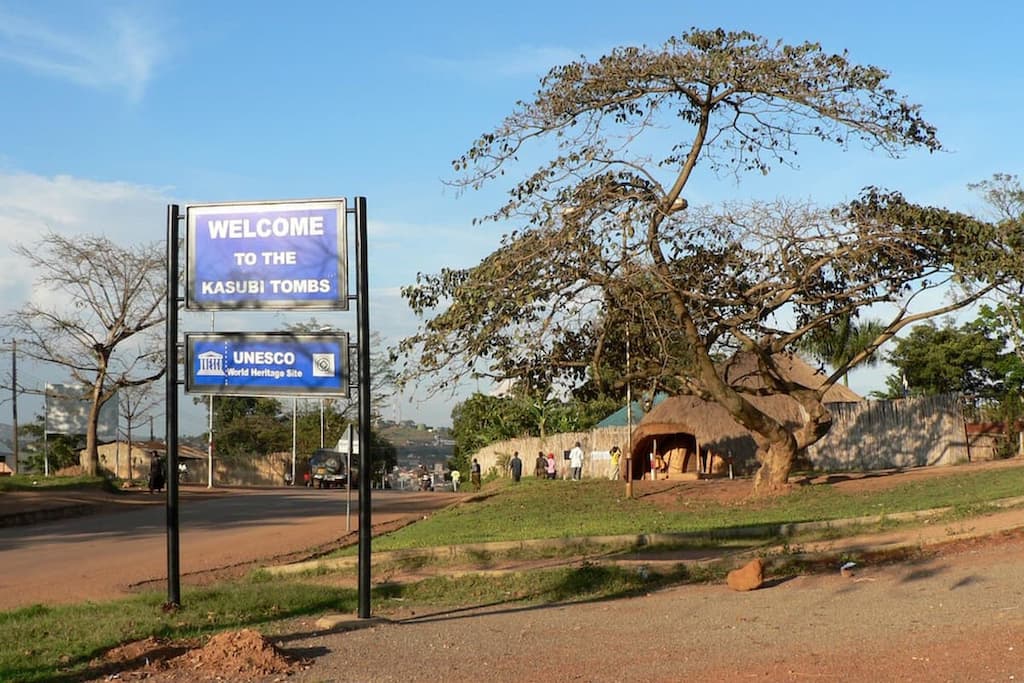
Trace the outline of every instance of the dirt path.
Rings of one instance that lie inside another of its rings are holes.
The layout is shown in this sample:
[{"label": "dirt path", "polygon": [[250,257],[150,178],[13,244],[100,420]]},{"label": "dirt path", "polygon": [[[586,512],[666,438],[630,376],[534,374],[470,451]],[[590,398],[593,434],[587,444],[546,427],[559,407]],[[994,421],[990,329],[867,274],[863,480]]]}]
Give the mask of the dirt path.
[{"label": "dirt path", "polygon": [[[1020,535],[986,543],[957,546],[924,561],[858,569],[851,578],[832,573],[771,581],[761,590],[738,594],[721,585],[690,586],[654,591],[641,597],[575,604],[532,606],[513,603],[472,608],[393,615],[392,619],[347,632],[320,633],[314,619],[290,621],[271,647],[278,661],[304,662],[287,669],[239,672],[227,679],[240,681],[357,682],[441,681],[458,683],[540,681],[789,681],[1004,681],[1024,678],[1024,591],[1019,580],[1024,543]],[[188,665],[183,657],[170,668],[121,673],[120,680],[134,680],[135,675],[155,683],[224,680],[225,671]],[[206,663],[238,661],[222,651],[208,654]]]}]

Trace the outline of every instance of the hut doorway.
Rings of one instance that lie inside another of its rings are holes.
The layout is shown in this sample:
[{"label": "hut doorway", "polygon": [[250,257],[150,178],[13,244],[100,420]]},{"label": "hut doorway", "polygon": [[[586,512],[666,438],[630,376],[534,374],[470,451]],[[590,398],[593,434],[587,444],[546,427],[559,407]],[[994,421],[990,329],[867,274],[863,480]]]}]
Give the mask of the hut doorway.
[{"label": "hut doorway", "polygon": [[631,472],[633,480],[648,479],[663,479],[680,478],[691,471],[695,476],[699,467],[697,452],[697,441],[695,435],[682,432],[677,432],[644,439],[634,446]]}]

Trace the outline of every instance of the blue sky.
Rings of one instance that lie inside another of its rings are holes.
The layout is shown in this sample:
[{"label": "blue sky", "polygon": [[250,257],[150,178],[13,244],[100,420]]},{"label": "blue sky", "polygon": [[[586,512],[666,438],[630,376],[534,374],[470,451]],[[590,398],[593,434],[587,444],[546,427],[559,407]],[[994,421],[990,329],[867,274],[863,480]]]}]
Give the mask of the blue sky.
[{"label": "blue sky", "polygon": [[[740,29],[791,42],[818,41],[829,51],[848,50],[853,61],[878,65],[892,72],[891,84],[923,108],[949,151],[931,155],[916,151],[897,161],[859,150],[804,147],[801,169],[740,180],[699,175],[688,189],[691,199],[787,196],[829,203],[849,198],[867,183],[901,190],[913,200],[979,213],[984,207],[965,187],[996,172],[1018,173],[1024,149],[1018,130],[1024,90],[1017,36],[1024,12],[1013,3],[819,2],[603,2],[434,3],[238,2],[0,1],[0,131],[0,300],[6,313],[30,296],[32,276],[9,250],[14,242],[29,243],[45,228],[65,233],[101,233],[120,241],[164,239],[165,204],[359,195],[368,197],[372,328],[392,342],[414,330],[415,321],[397,295],[420,272],[472,265],[497,246],[502,227],[471,227],[470,221],[498,204],[501,186],[459,197],[443,181],[451,178],[451,161],[532,93],[546,70],[584,54],[593,59],[617,45],[657,45],[690,27]],[[417,396],[395,403],[389,414],[432,424],[449,424],[453,398]],[[217,316],[218,331],[277,329],[282,316]],[[882,388],[884,371],[856,372],[852,387],[862,393]],[[24,385],[62,379],[41,368],[19,368]],[[355,332],[354,318],[345,313],[316,316]],[[185,318],[182,329],[209,330],[209,316]],[[22,415],[39,410],[26,396]]]}]

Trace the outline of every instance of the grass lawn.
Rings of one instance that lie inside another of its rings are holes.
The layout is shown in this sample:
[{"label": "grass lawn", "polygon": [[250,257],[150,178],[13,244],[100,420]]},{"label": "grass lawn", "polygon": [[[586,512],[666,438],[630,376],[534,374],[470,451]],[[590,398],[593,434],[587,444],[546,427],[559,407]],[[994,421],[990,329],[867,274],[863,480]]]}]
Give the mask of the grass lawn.
[{"label": "grass lawn", "polygon": [[480,498],[437,513],[420,522],[373,541],[375,551],[497,541],[645,533],[700,533],[745,527],[875,516],[943,507],[955,507],[964,515],[978,511],[988,502],[1024,494],[1024,467],[1012,467],[921,479],[878,491],[847,493],[826,485],[804,486],[783,497],[726,504],[686,500],[685,490],[672,506],[656,506],[639,496],[627,500],[622,483],[599,480],[570,481],[524,480],[515,487],[505,480],[490,483]]},{"label": "grass lawn", "polygon": [[35,474],[19,474],[17,475],[0,477],[0,492],[9,491],[48,489],[70,489],[93,488],[114,491],[118,489],[108,480],[99,476],[90,476],[62,477],[52,476],[48,477]]}]

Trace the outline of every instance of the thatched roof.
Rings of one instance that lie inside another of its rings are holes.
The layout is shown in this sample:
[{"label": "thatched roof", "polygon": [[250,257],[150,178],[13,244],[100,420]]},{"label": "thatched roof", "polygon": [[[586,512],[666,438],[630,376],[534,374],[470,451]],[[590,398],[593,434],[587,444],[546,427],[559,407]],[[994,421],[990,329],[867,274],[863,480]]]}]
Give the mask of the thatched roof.
[{"label": "thatched roof", "polygon": [[[724,378],[729,385],[757,388],[765,385],[758,371],[757,357],[751,353],[738,353],[729,360],[719,366],[720,372],[724,372]],[[797,356],[785,354],[775,355],[775,361],[782,375],[805,387],[815,389],[820,387],[827,377],[813,368],[806,362]],[[836,384],[827,390],[824,397],[825,403],[859,402],[864,399],[844,385]]]},{"label": "thatched roof", "polygon": [[[709,448],[714,452],[740,459],[752,457],[755,449],[753,439],[749,431],[734,420],[730,414],[720,405],[691,396],[676,396],[667,399],[655,407],[646,415],[632,434],[633,456],[648,453],[651,449],[652,441],[682,434],[692,435],[702,448]],[[791,428],[797,428],[803,421],[803,409],[796,401],[784,395],[748,397],[749,401],[759,409]],[[764,384],[756,372],[756,361],[751,354],[740,354],[720,367],[729,383],[735,386],[757,387]],[[777,359],[785,376],[808,388],[820,387],[825,377],[799,358],[784,356]],[[825,393],[825,403],[859,402],[863,399],[847,387],[835,385]]]}]

